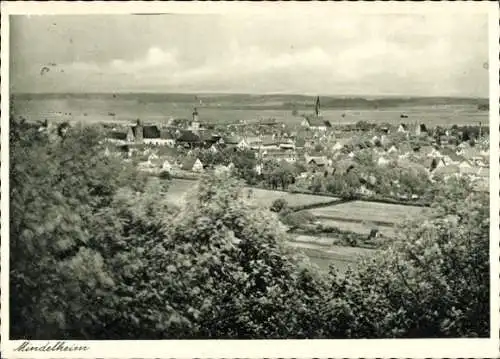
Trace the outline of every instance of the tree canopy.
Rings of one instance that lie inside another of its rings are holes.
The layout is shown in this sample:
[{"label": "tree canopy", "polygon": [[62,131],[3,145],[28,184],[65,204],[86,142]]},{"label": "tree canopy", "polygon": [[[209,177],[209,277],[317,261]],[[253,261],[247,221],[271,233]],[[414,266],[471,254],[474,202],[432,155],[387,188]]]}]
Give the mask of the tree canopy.
[{"label": "tree canopy", "polygon": [[[70,129],[61,137],[53,139],[25,123],[11,122],[10,260],[11,334],[13,338],[48,339],[110,339],[267,338],[356,338],[489,336],[489,203],[486,195],[473,192],[465,179],[443,183],[435,190],[433,210],[426,219],[417,219],[402,226],[396,239],[372,258],[346,274],[340,274],[333,265],[329,273],[322,272],[304,256],[287,245],[288,236],[279,219],[291,226],[311,218],[282,212],[279,216],[268,208],[254,208],[242,195],[242,185],[228,169],[205,174],[184,205],[176,209],[164,202],[168,180],[154,182],[141,177],[135,169],[105,153],[97,130],[90,128]],[[349,181],[359,181],[360,173],[351,170]]]}]

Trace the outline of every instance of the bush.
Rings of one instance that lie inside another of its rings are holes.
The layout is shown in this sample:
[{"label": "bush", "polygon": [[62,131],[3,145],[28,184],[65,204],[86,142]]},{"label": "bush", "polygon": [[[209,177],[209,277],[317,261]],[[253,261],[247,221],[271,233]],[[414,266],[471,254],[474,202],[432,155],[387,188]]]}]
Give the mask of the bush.
[{"label": "bush", "polygon": [[352,338],[419,337],[489,337],[489,215],[488,196],[481,194],[469,194],[470,189],[464,182],[449,184],[447,188],[442,188],[435,204],[436,215],[425,221],[417,220],[404,225],[404,232],[391,246],[372,259],[364,263],[356,272],[342,276],[332,273],[332,297],[324,319],[332,327],[329,336],[341,335],[346,332]]},{"label": "bush", "polygon": [[169,180],[172,179],[172,176],[169,171],[161,171],[159,174],[159,178],[161,179],[165,179]]},{"label": "bush", "polygon": [[289,206],[286,200],[282,198],[277,198],[279,199],[274,200],[270,208],[271,211],[279,213],[280,212]]}]

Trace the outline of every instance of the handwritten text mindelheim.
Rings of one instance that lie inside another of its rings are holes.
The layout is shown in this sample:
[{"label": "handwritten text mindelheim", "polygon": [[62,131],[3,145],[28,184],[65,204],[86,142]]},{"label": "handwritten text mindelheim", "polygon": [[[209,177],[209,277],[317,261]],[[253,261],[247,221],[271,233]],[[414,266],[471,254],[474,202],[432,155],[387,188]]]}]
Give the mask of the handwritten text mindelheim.
[{"label": "handwritten text mindelheim", "polygon": [[24,341],[20,346],[14,349],[14,351],[23,351],[21,352],[34,351],[50,352],[59,351],[63,352],[72,351],[85,351],[89,350],[89,347],[82,345],[77,345],[67,344],[63,341],[59,341],[53,344],[48,342],[43,345],[34,345],[29,342],[31,341]]}]

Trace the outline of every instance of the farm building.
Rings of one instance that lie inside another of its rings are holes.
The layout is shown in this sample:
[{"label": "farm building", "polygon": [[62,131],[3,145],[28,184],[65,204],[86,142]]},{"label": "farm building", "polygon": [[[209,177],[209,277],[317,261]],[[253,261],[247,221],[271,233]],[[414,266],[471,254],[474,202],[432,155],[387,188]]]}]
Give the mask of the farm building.
[{"label": "farm building", "polygon": [[325,120],[321,117],[315,117],[307,116],[309,117],[305,117],[303,121],[301,122],[302,126],[303,126],[312,130],[326,131],[328,129],[332,127],[332,126],[330,122],[331,121]]},{"label": "farm building", "polygon": [[280,144],[278,140],[277,140],[272,136],[266,136],[262,138],[261,150],[262,149],[278,149]]},{"label": "farm building", "polygon": [[457,164],[461,163],[464,159],[464,157],[457,155],[456,152],[448,148],[444,148],[440,151],[444,162],[448,165],[453,164]]},{"label": "farm building", "polygon": [[120,144],[125,144],[127,141],[127,133],[114,130],[107,133],[106,136],[105,140],[108,142],[110,142]]},{"label": "farm building", "polygon": [[397,132],[402,133],[407,133],[408,131],[408,126],[406,124],[402,123],[398,126]]},{"label": "farm building", "polygon": [[427,135],[428,133],[428,132],[427,128],[425,124],[417,124],[415,128],[415,134],[416,136]]},{"label": "farm building", "polygon": [[227,136],[229,137],[224,137],[221,143],[227,146],[236,146],[240,143],[241,139],[235,136]]},{"label": "farm building", "polygon": [[284,140],[286,141],[281,140],[279,144],[279,148],[285,150],[294,150],[295,148],[295,143],[289,140]]},{"label": "farm building", "polygon": [[201,172],[203,171],[203,165],[201,161],[197,158],[193,157],[189,157],[184,160],[184,161],[181,168],[186,171]]},{"label": "farm building", "polygon": [[385,157],[384,156],[380,156],[382,157],[379,157],[377,161],[377,165],[381,166],[385,166],[388,165],[391,161]]},{"label": "farm building", "polygon": [[255,149],[259,149],[261,145],[262,141],[261,137],[257,136],[248,136],[245,140],[249,148]]},{"label": "farm building", "polygon": [[143,125],[141,121],[138,119],[136,125],[129,127],[126,137],[127,142],[146,143],[146,144],[155,142],[160,139],[161,135],[159,128],[155,125]]},{"label": "farm building", "polygon": [[250,146],[247,141],[243,138],[241,139],[240,140],[236,146],[237,146],[237,148],[242,150],[245,149],[249,149],[250,147]]},{"label": "farm building", "polygon": [[328,161],[326,157],[324,156],[305,156],[306,164],[307,164],[311,166],[319,167],[323,167],[327,165],[328,165]]}]

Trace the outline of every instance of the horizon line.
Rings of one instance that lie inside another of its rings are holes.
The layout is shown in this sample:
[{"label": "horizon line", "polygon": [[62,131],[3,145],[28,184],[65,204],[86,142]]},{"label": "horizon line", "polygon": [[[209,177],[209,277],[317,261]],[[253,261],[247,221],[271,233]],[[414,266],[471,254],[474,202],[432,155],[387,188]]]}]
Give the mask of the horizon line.
[{"label": "horizon line", "polygon": [[71,91],[43,92],[33,92],[11,91],[9,95],[112,95],[137,94],[160,95],[188,95],[195,96],[218,95],[232,95],[255,96],[285,96],[324,97],[350,99],[382,99],[386,98],[409,99],[419,98],[420,99],[434,99],[438,98],[447,99],[477,99],[488,100],[490,97],[478,96],[454,95],[435,95],[431,96],[425,95],[384,94],[370,95],[372,94],[332,94],[310,93],[266,92],[244,92],[204,91],[175,92],[169,91],[164,92],[158,91],[106,91],[100,92],[96,91],[80,92]]}]

